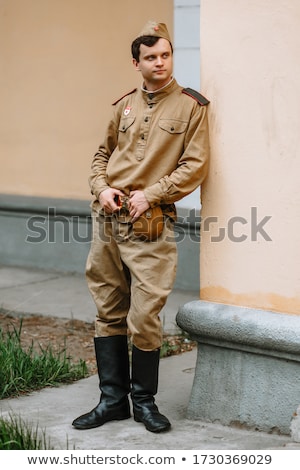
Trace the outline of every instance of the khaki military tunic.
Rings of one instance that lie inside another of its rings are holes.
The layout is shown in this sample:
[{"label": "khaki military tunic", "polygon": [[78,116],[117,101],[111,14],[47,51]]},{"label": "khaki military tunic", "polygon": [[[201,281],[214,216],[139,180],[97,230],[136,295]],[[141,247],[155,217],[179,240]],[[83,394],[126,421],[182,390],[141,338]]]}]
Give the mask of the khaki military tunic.
[{"label": "khaki military tunic", "polygon": [[[207,175],[209,152],[209,142],[207,116],[207,107],[202,105],[194,98],[186,94],[176,81],[172,80],[168,85],[156,92],[148,92],[142,89],[134,90],[116,102],[113,107],[113,112],[103,141],[94,157],[92,164],[92,172],[89,180],[92,194],[96,197],[92,205],[93,223],[93,239],[87,263],[86,273],[89,287],[97,307],[96,336],[105,336],[131,333],[133,344],[140,349],[151,350],[161,347],[162,339],[161,321],[159,314],[167,299],[175,280],[177,260],[177,250],[173,227],[175,212],[170,211],[170,207],[174,207],[173,203],[190,193],[200,185]],[[102,210],[98,201],[100,193],[109,187],[120,189],[127,195],[133,190],[143,190],[150,206],[161,205],[167,214],[163,233],[157,240],[150,242],[141,241],[134,236],[129,214],[124,213],[109,215]]]}]

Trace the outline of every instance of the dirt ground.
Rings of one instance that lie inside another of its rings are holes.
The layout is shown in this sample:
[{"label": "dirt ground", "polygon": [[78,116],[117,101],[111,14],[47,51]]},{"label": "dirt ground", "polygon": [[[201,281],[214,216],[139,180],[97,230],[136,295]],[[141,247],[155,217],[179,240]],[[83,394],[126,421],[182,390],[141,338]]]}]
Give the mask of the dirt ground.
[{"label": "dirt ground", "polygon": [[[21,332],[21,345],[25,350],[33,344],[37,350],[39,347],[46,348],[50,344],[53,351],[61,351],[66,349],[67,356],[70,357],[73,363],[77,363],[81,359],[85,361],[90,375],[97,372],[95,360],[93,339],[94,335],[94,324],[78,320],[69,320],[53,317],[48,317],[36,315],[25,315],[6,313],[0,310],[0,328],[3,332],[16,330]],[[164,338],[164,344],[163,348],[165,356],[179,354],[192,349],[196,344],[181,335],[166,335]]]}]

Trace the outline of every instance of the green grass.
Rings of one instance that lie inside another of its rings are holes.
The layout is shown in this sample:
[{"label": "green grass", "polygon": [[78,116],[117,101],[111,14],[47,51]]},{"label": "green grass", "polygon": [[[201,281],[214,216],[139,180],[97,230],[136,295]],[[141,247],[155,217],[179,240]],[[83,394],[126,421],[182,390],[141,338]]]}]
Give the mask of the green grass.
[{"label": "green grass", "polygon": [[36,348],[33,344],[25,351],[21,345],[21,339],[22,321],[18,330],[15,328],[11,331],[3,332],[0,327],[0,399],[16,396],[49,386],[56,386],[62,383],[67,383],[84,378],[87,374],[87,367],[85,362],[80,360],[78,364],[72,364],[66,354],[65,348],[58,352],[54,353],[50,344],[45,348],[40,347]]},{"label": "green grass", "polygon": [[0,418],[0,450],[54,450],[50,443],[49,439],[47,440],[45,432],[39,432],[38,427],[39,426],[33,427],[22,421],[19,417],[10,416],[10,419],[6,419]]},{"label": "green grass", "polygon": [[[58,352],[54,353],[50,344],[45,348],[33,344],[26,350],[21,347],[22,320],[18,329],[14,327],[12,331],[3,332],[0,327],[0,399],[17,396],[49,386],[56,386],[62,383],[68,383],[82,378],[88,375],[87,367],[84,361],[80,360],[78,364],[71,364],[70,359],[67,357],[65,348]],[[50,443],[46,438],[45,432],[40,432],[37,427],[33,427],[23,421],[18,417],[11,416],[7,418],[0,417],[0,450],[44,450],[48,449],[52,450]]]}]

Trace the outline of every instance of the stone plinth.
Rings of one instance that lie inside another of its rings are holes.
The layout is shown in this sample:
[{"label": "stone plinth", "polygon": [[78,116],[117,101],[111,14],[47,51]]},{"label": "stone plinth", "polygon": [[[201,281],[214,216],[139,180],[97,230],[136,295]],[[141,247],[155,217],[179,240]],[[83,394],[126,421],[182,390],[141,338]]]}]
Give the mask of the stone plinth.
[{"label": "stone plinth", "polygon": [[237,424],[267,432],[280,432],[284,434],[290,434],[291,421],[296,414],[300,401],[300,320],[298,316],[208,302],[199,300],[188,303],[181,307],[176,318],[179,326],[198,342],[198,353],[194,380],[188,410],[188,419],[199,419],[213,422],[217,421],[225,425]]}]

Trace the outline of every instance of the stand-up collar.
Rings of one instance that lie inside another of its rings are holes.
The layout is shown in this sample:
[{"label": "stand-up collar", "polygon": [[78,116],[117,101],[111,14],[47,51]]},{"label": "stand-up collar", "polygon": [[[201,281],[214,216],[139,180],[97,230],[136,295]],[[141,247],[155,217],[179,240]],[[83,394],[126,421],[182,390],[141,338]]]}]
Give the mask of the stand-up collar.
[{"label": "stand-up collar", "polygon": [[169,94],[178,86],[176,81],[173,77],[168,84],[157,90],[153,91],[149,91],[142,86],[141,89],[142,94],[144,99],[149,103],[150,102],[155,103],[159,101]]}]

